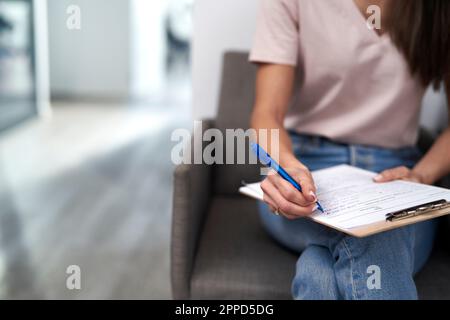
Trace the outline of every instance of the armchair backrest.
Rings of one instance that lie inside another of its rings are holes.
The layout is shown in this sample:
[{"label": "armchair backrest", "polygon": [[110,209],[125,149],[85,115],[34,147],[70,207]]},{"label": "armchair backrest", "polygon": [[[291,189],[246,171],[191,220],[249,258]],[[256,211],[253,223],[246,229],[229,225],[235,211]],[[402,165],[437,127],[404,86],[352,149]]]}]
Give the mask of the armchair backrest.
[{"label": "armchair backrest", "polygon": [[[224,148],[223,153],[225,158],[226,150],[225,145],[231,142],[226,140],[226,129],[241,129],[246,130],[249,128],[250,116],[252,111],[254,100],[254,91],[256,72],[256,66],[248,62],[248,53],[244,52],[227,52],[224,56],[223,61],[221,87],[219,101],[218,114],[215,123],[215,127],[221,131],[224,137]],[[254,182],[260,180],[258,165],[238,165],[234,160],[235,164],[225,164],[216,166],[214,173],[214,189],[217,194],[236,194],[243,181],[250,182]],[[247,140],[245,151],[246,159],[248,159],[249,151]],[[237,142],[235,139],[234,144],[234,148],[235,160],[237,153]]]}]

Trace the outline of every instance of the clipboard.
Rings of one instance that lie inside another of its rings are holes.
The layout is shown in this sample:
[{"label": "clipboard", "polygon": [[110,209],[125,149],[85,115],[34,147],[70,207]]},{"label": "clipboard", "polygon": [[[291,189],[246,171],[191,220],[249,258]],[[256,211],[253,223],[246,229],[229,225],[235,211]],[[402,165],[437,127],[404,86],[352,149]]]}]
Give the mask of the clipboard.
[{"label": "clipboard", "polygon": [[[320,221],[316,220],[311,217],[305,217],[317,223],[318,223],[339,231],[354,237],[361,238],[370,236],[379,233],[421,222],[444,216],[450,214],[450,202],[448,201],[442,200],[438,202],[428,203],[404,209],[400,211],[390,214],[396,214],[400,218],[393,221],[386,220],[353,228],[343,228]],[[254,199],[261,201],[263,197],[249,187],[251,185],[245,185],[239,189],[239,192]]]},{"label": "clipboard", "polygon": [[408,216],[399,220],[393,221],[388,220],[375,223],[355,228],[348,229],[344,229],[334,226],[328,225],[325,223],[313,220],[318,223],[320,223],[334,229],[355,237],[360,238],[367,237],[379,233],[421,222],[444,216],[450,214],[450,202],[446,202],[438,209],[433,207],[433,205],[421,206],[422,209],[420,210],[412,208],[408,208],[403,211],[407,211],[411,212],[411,216]]}]

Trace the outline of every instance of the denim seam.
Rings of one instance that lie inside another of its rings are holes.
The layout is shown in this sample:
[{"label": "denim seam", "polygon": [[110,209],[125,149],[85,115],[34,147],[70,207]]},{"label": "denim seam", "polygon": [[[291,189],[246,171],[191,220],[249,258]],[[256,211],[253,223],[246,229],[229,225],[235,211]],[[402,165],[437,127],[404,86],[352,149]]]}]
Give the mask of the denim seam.
[{"label": "denim seam", "polygon": [[353,268],[354,260],[350,250],[345,240],[346,239],[342,239],[342,242],[345,250],[349,258],[350,262],[350,276],[352,288],[352,295],[353,299],[357,300],[358,298],[358,292],[355,283],[353,275],[354,271]]}]

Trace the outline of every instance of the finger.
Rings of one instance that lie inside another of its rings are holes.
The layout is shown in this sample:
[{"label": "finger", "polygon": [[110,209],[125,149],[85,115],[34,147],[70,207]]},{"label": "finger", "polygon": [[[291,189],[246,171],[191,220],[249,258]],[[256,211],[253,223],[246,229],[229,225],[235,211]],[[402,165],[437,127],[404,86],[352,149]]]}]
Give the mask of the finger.
[{"label": "finger", "polygon": [[276,204],[273,200],[268,194],[264,193],[263,197],[263,201],[267,204],[272,212],[275,212],[277,210],[276,205]]},{"label": "finger", "polygon": [[[289,183],[277,174],[269,174],[268,178],[273,184],[279,188],[285,198],[289,200],[302,206],[305,206],[315,202],[317,202],[316,189],[311,173],[306,169],[301,169],[292,176],[297,183],[301,186],[302,190],[301,195],[298,194],[298,190]],[[294,194],[293,190],[297,191]]]},{"label": "finger", "polygon": [[294,178],[300,185],[302,189],[302,192],[307,201],[311,203],[313,202],[317,202],[316,189],[315,182],[314,184],[313,178],[309,170],[305,169],[304,169],[299,172],[300,173],[295,174]]},{"label": "finger", "polygon": [[396,167],[398,168],[389,169],[382,172],[374,178],[375,183],[376,182],[387,182],[396,180],[404,178],[408,176],[410,171],[407,167]]},{"label": "finger", "polygon": [[293,216],[302,217],[307,216],[312,214],[315,209],[317,205],[312,203],[310,206],[302,207],[295,204],[291,202],[284,198],[278,189],[271,183],[267,183],[262,185],[263,191],[271,197],[275,203],[275,207],[279,209],[277,210],[287,216]]},{"label": "finger", "polygon": [[298,219],[300,217],[281,212],[276,206],[275,202],[268,195],[264,193],[264,195],[263,199],[268,205],[272,213],[277,213],[282,216],[290,220]]},{"label": "finger", "polygon": [[293,203],[303,207],[308,206],[314,203],[315,201],[308,200],[306,197],[289,182],[278,176],[279,177],[274,177],[274,182],[275,180],[274,186],[278,189],[285,199]]},{"label": "finger", "polygon": [[269,205],[269,207],[272,212],[272,213],[277,214],[286,218],[290,220],[298,219],[300,217],[293,215],[289,215],[291,214],[284,213],[280,210],[277,208],[273,206]]},{"label": "finger", "polygon": [[[272,189],[267,186],[272,183],[267,179],[265,179],[261,184],[261,188],[263,191],[263,201],[270,207],[272,207],[276,209],[276,204],[275,202],[268,192],[269,190],[269,193]],[[274,209],[273,211],[275,211]]]},{"label": "finger", "polygon": [[413,182],[417,183],[421,183],[421,179],[416,176],[409,174],[409,175],[400,179],[401,180]]}]

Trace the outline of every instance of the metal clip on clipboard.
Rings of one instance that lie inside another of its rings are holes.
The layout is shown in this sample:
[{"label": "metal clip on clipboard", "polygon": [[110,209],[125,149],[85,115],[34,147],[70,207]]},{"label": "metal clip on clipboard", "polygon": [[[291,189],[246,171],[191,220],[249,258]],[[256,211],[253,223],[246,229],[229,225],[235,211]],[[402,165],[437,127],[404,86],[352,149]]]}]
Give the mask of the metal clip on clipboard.
[{"label": "metal clip on clipboard", "polygon": [[392,222],[405,219],[424,214],[427,214],[441,209],[450,208],[450,203],[445,200],[436,201],[420,205],[392,213],[386,214],[386,221]]}]

